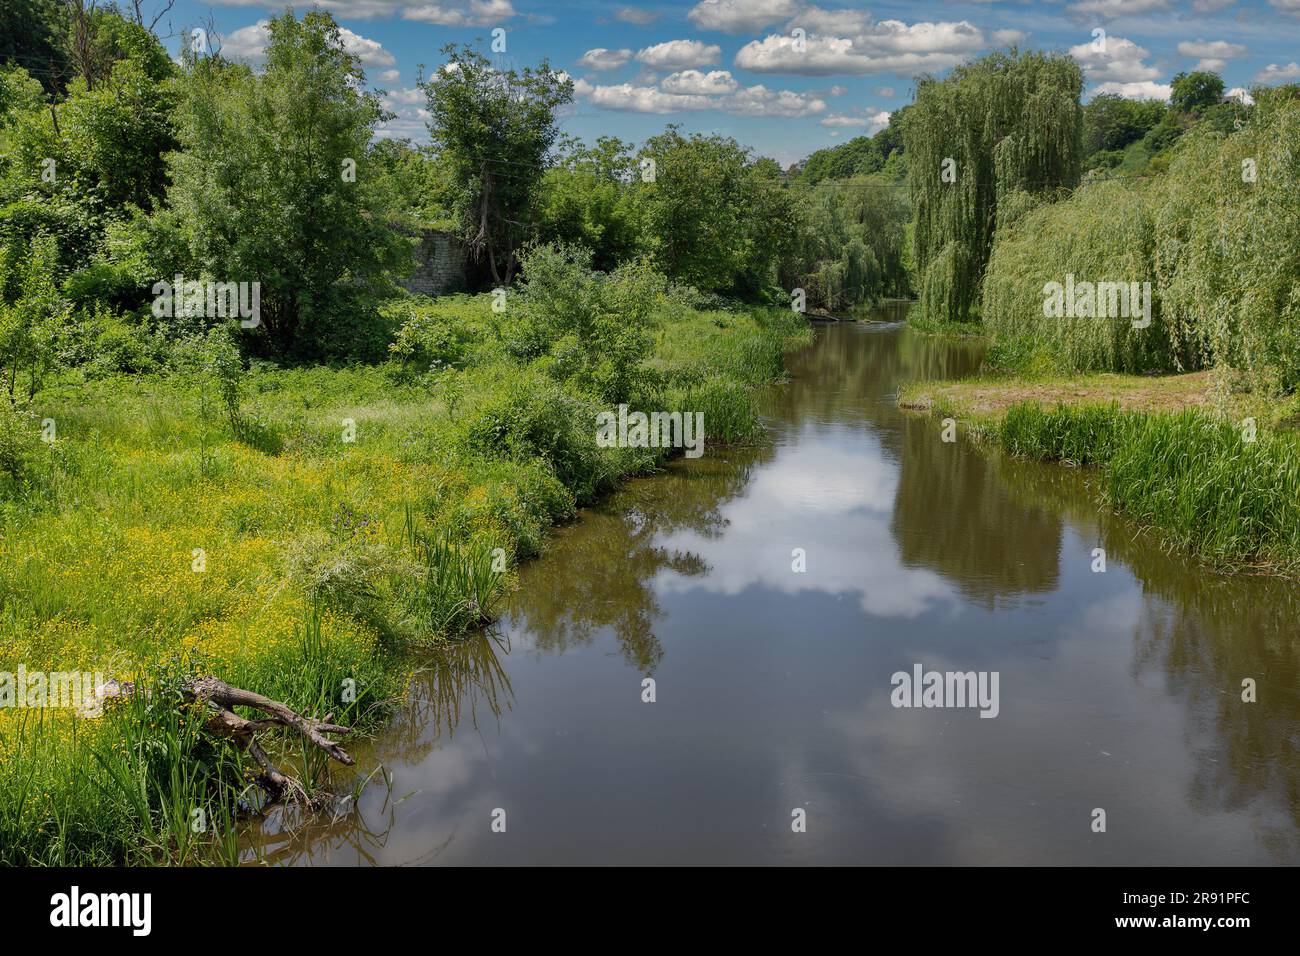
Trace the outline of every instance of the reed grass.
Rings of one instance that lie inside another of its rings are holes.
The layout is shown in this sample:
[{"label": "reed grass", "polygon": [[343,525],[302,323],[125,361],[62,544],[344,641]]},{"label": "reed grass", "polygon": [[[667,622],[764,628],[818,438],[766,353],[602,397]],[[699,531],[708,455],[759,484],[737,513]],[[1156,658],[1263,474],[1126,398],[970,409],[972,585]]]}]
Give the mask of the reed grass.
[{"label": "reed grass", "polygon": [[1164,415],[1120,410],[1115,405],[1044,408],[1031,402],[1010,407],[994,431],[1003,448],[1015,455],[1100,467],[1099,492],[1106,503],[1141,524],[1156,530],[1170,545],[1187,550],[1224,569],[1259,569],[1292,573],[1300,569],[1300,443],[1293,434],[1260,430],[1252,436],[1240,425],[1212,418],[1197,409]]}]

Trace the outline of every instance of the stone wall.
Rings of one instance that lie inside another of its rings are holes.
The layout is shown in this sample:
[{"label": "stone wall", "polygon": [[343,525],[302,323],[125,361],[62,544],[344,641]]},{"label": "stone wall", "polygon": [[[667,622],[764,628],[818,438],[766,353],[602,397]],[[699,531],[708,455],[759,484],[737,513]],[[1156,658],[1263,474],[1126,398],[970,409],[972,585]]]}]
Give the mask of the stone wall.
[{"label": "stone wall", "polygon": [[464,290],[466,282],[465,269],[466,250],[461,242],[450,233],[441,230],[428,229],[409,234],[416,240],[412,245],[415,268],[411,275],[399,283],[410,291],[430,296],[435,296]]}]

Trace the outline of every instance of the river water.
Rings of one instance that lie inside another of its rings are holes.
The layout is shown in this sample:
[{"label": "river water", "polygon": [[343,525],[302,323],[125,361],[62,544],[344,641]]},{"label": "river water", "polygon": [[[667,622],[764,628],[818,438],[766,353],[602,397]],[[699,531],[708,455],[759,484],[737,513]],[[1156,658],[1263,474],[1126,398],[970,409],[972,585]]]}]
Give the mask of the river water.
[{"label": "river water", "polygon": [[[937,421],[897,410],[895,392],[903,380],[969,375],[979,367],[978,346],[913,335],[900,322],[901,306],[885,304],[872,322],[820,325],[813,345],[790,358],[791,380],[762,396],[770,443],[750,449],[714,449],[629,486],[554,535],[545,556],[521,568],[519,585],[498,628],[433,657],[391,728],[353,751],[365,772],[382,763],[392,784],[373,784],[338,818],[288,829],[280,816],[263,824],[255,853],[266,862],[308,864],[1256,864],[1300,861],[1300,714],[1296,587],[1280,580],[1214,575],[1099,511],[1079,471],[1010,460],[965,441],[943,442]],[[986,720],[977,709],[893,707],[891,676],[925,670],[998,673],[998,714]],[[1255,681],[1255,702],[1242,701],[1244,678]],[[1106,571],[1093,571],[1096,547],[1106,551]]]}]

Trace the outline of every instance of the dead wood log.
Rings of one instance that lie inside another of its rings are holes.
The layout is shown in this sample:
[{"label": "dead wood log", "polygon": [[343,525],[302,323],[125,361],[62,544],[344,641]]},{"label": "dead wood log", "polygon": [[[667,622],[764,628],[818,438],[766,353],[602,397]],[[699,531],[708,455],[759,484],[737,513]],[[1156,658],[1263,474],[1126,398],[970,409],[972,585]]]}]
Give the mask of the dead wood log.
[{"label": "dead wood log", "polygon": [[[349,733],[351,728],[330,722],[333,714],[327,714],[323,720],[302,716],[284,704],[257,693],[232,686],[215,677],[205,676],[184,683],[181,688],[182,699],[203,704],[209,711],[203,729],[214,736],[231,740],[248,752],[261,769],[258,781],[273,802],[287,796],[311,802],[301,782],[277,769],[257,740],[255,735],[275,727],[284,727],[296,732],[332,758],[345,765],[354,765],[354,760],[338,743],[327,738],[326,734],[341,735]],[[129,697],[137,691],[136,685],[129,682],[109,681],[100,688],[102,698]],[[243,717],[235,711],[234,707],[245,707],[260,711],[268,716],[256,719]]]}]

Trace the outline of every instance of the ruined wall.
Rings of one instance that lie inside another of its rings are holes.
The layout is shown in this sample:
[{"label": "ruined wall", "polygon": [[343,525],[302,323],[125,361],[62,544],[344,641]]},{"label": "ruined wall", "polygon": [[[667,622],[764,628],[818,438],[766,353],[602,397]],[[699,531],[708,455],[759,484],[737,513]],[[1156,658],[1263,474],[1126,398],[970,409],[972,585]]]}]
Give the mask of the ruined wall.
[{"label": "ruined wall", "polygon": [[416,240],[413,245],[414,272],[399,284],[413,292],[434,296],[461,291],[465,288],[465,248],[451,233],[439,230],[429,229],[407,234]]}]

